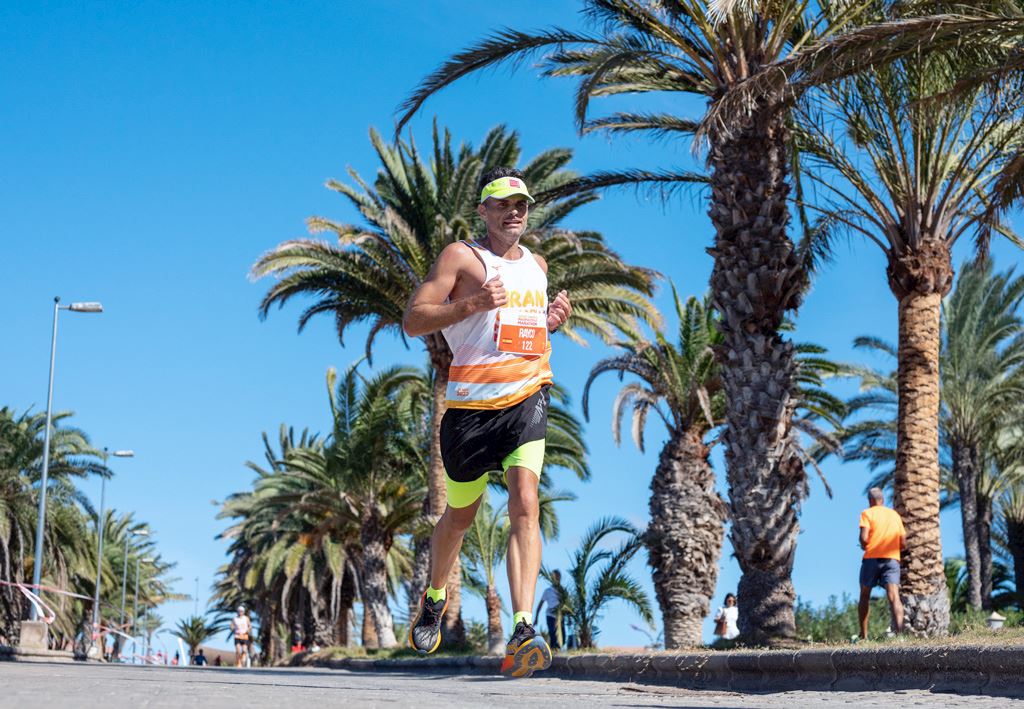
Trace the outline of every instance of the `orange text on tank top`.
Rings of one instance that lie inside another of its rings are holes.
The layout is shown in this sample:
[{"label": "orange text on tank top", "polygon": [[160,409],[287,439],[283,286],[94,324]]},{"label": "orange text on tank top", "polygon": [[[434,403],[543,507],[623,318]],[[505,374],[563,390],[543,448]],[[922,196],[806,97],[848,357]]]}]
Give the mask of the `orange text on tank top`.
[{"label": "orange text on tank top", "polygon": [[546,327],[547,301],[547,277],[529,250],[520,245],[522,256],[513,260],[500,257],[478,243],[468,241],[463,243],[479,257],[485,266],[484,283],[499,275],[507,294],[507,304],[501,308],[475,314],[442,330],[453,355],[446,395],[446,406],[454,408],[483,409],[501,409],[510,407],[530,397],[543,386],[552,382],[550,363],[550,344]]}]

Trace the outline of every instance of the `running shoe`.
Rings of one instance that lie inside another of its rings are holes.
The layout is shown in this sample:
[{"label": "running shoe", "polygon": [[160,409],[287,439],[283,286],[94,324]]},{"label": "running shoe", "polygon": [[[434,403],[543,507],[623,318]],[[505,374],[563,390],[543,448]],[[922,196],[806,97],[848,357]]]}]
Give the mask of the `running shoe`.
[{"label": "running shoe", "polygon": [[421,599],[418,615],[410,627],[408,639],[409,645],[418,652],[422,654],[430,654],[437,650],[441,641],[441,622],[447,606],[447,599],[434,602],[424,592]]},{"label": "running shoe", "polygon": [[544,670],[551,666],[552,658],[550,648],[542,636],[538,634],[532,625],[519,621],[506,647],[506,654],[501,666],[501,673],[516,678],[530,677],[534,672]]}]

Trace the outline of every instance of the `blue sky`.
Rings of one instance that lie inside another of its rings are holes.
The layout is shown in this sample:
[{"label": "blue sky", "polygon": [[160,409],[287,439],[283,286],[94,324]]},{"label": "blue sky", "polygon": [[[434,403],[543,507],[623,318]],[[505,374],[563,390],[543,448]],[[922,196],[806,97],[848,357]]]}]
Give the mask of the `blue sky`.
[{"label": "blue sky", "polygon": [[[260,432],[275,434],[281,422],[325,431],[328,419],[323,377],[328,366],[344,367],[360,356],[363,330],[353,332],[348,350],[340,348],[328,317],[295,334],[299,303],[259,321],[256,305],[269,284],[246,279],[251,262],[281,241],[304,235],[304,218],[315,214],[353,222],[358,216],[322,184],[329,178],[347,179],[347,166],[371,179],[377,168],[367,136],[370,126],[390,132],[397,107],[421,77],[451,53],[500,26],[579,25],[575,2],[519,1],[513,11],[455,0],[431,3],[155,3],[4,2],[0,7],[0,222],[3,358],[0,374],[0,405],[44,409],[52,298],[103,301],[104,315],[63,314],[60,327],[54,407],[76,411],[74,422],[91,434],[97,447],[134,448],[136,459],[116,461],[107,503],[151,522],[164,557],[177,562],[178,592],[192,593],[198,576],[204,606],[214,571],[224,558],[214,502],[250,485],[244,460],[261,458]],[[688,145],[577,136],[572,123],[573,83],[540,79],[529,65],[514,73],[500,71],[469,78],[429,102],[410,128],[420,145],[427,145],[434,115],[460,140],[476,143],[499,122],[520,131],[526,157],[555,146],[573,147],[578,172],[621,167],[695,166]],[[601,231],[626,260],[662,271],[685,294],[704,292],[712,262],[704,251],[713,234],[699,197],[681,196],[667,203],[629,193],[613,193],[577,212],[567,226]],[[651,421],[646,456],[610,440],[610,412],[617,381],[609,376],[595,384],[592,418],[586,429],[594,478],[584,485],[562,476],[579,501],[561,506],[562,537],[546,547],[545,563],[559,567],[595,517],[614,513],[645,524],[649,481],[665,431]],[[896,303],[885,285],[883,257],[875,246],[855,240],[823,271],[799,316],[798,338],[826,345],[835,358],[853,360],[852,337],[866,333],[896,340]],[[830,501],[816,479],[804,508],[794,579],[799,596],[817,603],[856,588],[856,524],[867,474],[862,467],[829,461],[823,468],[836,493]],[[578,398],[587,370],[610,350],[598,344],[582,349],[563,339],[555,341],[555,375]],[[599,641],[605,645],[642,645],[633,613],[612,604]],[[700,104],[679,96],[596,104],[597,112],[629,106],[696,115]],[[420,348],[382,337],[376,366],[425,361]],[[715,606],[736,584],[740,574],[726,543]],[[961,541],[955,509],[942,518],[945,552],[958,554]],[[168,624],[192,612],[192,601],[162,606]],[[1001,268],[1019,260],[1019,254],[1000,242],[993,248]],[[483,604],[472,598],[466,614],[482,620]],[[656,303],[670,313],[670,293],[663,286]],[[642,558],[632,568],[650,584]],[[86,489],[98,501],[98,481]]]}]

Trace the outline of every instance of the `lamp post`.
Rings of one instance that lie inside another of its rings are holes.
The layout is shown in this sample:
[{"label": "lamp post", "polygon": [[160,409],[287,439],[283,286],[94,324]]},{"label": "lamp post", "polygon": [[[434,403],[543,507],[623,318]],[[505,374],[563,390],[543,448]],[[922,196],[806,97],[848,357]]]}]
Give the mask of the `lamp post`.
[{"label": "lamp post", "polygon": [[[100,613],[99,607],[103,554],[105,501],[105,488],[106,476],[103,475],[101,485],[101,501],[97,526],[98,531],[97,573],[94,597],[93,616],[93,623],[94,635],[99,635]],[[112,455],[116,457],[135,457],[132,450],[115,450]],[[108,449],[104,448],[103,458],[105,468],[109,457]]]},{"label": "lamp post", "polygon": [[125,545],[123,565],[122,591],[121,608],[121,618],[122,632],[125,625],[126,617],[125,613],[126,609],[126,582],[127,576],[128,548],[129,538],[132,536],[148,536],[150,532],[144,530],[139,530],[129,531],[125,536]]},{"label": "lamp post", "polygon": [[[127,569],[129,550],[129,539],[133,536],[137,536],[144,537],[149,535],[148,531],[144,529],[138,530],[130,530],[125,535],[125,542],[123,563],[122,590],[120,621],[120,629],[122,634],[126,628],[126,591]],[[119,635],[117,641],[118,655],[120,656],[121,639]],[[133,612],[133,625],[134,623],[134,610]]]},{"label": "lamp post", "polygon": [[[38,591],[41,580],[47,485],[50,450],[50,442],[52,415],[52,400],[55,360],[55,352],[59,310],[68,310],[73,312],[102,313],[102,305],[97,302],[83,302],[73,303],[67,306],[61,306],[59,297],[55,296],[48,386],[46,419],[44,437],[43,465],[41,477],[34,554],[33,587]],[[30,618],[34,621],[38,619],[38,613],[33,603]]]},{"label": "lamp post", "polygon": [[[132,636],[133,638],[137,636],[138,624],[137,611],[138,603],[139,581],[139,567],[140,559],[137,557],[136,561],[135,578],[135,588],[133,600],[132,629]],[[140,560],[147,563],[151,563],[155,560],[149,556]]]}]

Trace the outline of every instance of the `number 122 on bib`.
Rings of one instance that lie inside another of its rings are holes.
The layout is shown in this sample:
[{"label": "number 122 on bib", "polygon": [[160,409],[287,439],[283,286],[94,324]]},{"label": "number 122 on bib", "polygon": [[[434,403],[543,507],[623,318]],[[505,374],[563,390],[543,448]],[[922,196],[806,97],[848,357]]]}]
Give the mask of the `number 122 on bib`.
[{"label": "number 122 on bib", "polygon": [[499,311],[498,316],[497,349],[501,352],[523,355],[541,355],[545,352],[547,344],[547,336],[546,317],[539,313],[526,313],[509,309]]}]

